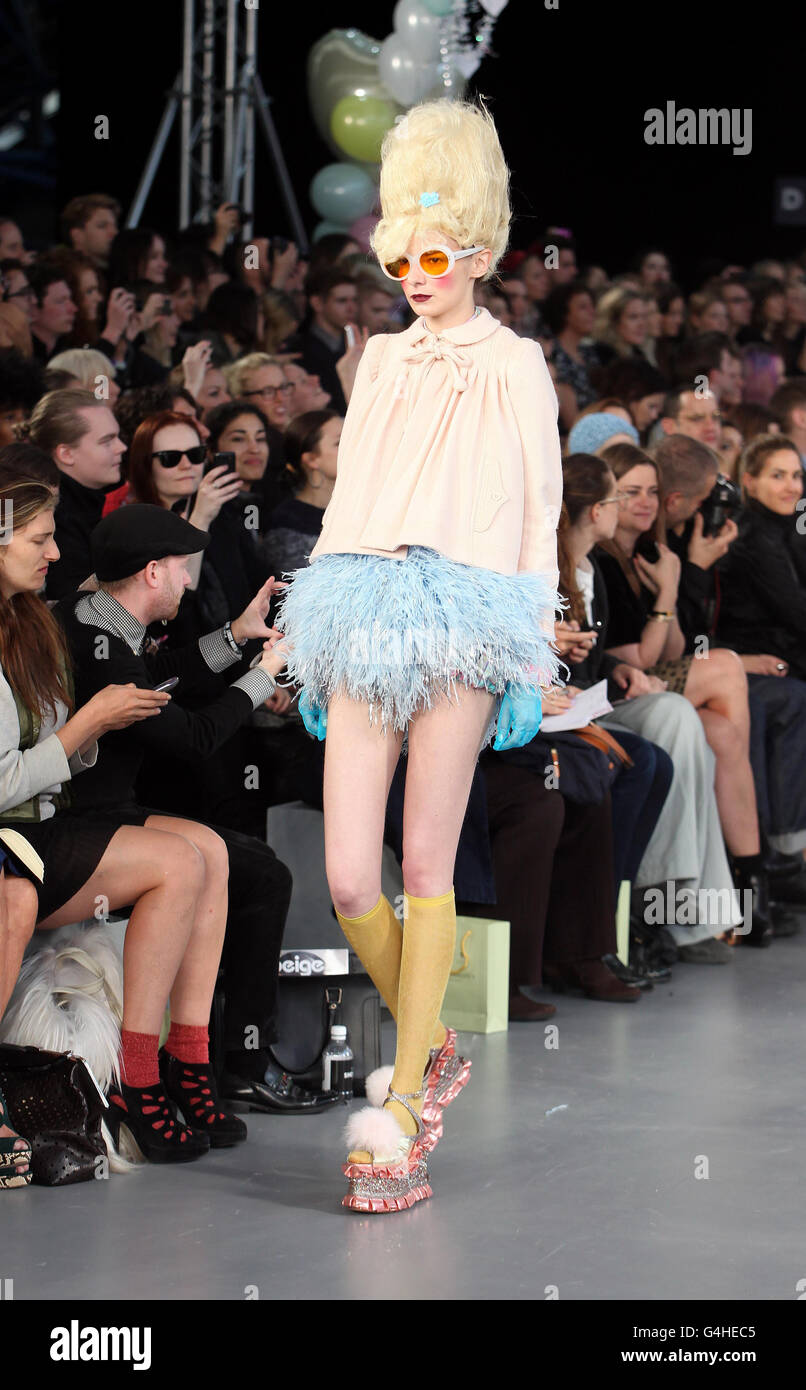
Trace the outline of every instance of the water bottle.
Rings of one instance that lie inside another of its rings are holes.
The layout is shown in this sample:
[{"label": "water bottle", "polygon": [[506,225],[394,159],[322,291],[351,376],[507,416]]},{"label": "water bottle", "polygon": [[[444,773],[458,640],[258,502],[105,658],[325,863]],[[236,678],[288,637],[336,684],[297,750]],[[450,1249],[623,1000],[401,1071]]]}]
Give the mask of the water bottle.
[{"label": "water bottle", "polygon": [[330,1038],[322,1054],[323,1072],[322,1088],[324,1092],[336,1092],[343,1100],[350,1100],[353,1096],[354,1057],[347,1040],[347,1027],[341,1024],[332,1024]]}]

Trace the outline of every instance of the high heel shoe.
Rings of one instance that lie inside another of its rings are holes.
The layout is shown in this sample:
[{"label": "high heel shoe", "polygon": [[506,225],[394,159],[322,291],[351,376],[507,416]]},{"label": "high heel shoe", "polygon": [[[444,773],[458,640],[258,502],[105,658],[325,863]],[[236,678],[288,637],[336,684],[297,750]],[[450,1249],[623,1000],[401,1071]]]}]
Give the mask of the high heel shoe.
[{"label": "high heel shoe", "polygon": [[411,1115],[418,1127],[415,1136],[406,1135],[393,1114],[369,1105],[351,1116],[345,1129],[345,1136],[352,1152],[369,1153],[370,1162],[347,1162],[341,1167],[349,1183],[349,1189],[341,1204],[350,1209],[368,1213],[378,1213],[404,1210],[433,1195],[429,1180],[426,1152],[423,1143],[428,1131],[420,1115],[408,1104],[408,1100],[425,1096],[425,1087],[414,1093],[397,1093],[389,1086],[387,1099],[398,1101]]},{"label": "high heel shoe", "polygon": [[[27,1141],[14,1132],[12,1135],[0,1137],[0,1188],[20,1187],[31,1183],[31,1172],[32,1150]],[[5,1126],[12,1129],[4,1095],[0,1090],[0,1127]]]},{"label": "high heel shoe", "polygon": [[[432,1047],[429,1051],[429,1060],[423,1075],[425,1094],[422,1115],[425,1131],[422,1141],[422,1148],[431,1153],[444,1134],[443,1111],[459,1094],[469,1080],[472,1061],[456,1054],[455,1047],[457,1034],[455,1030],[446,1027],[446,1038],[441,1047]],[[367,1097],[375,1108],[381,1108],[384,1104],[393,1073],[393,1066],[382,1066],[368,1075],[365,1083]]]},{"label": "high heel shoe", "polygon": [[210,1143],[207,1135],[189,1128],[178,1120],[175,1106],[166,1098],[161,1082],[155,1082],[153,1086],[136,1088],[121,1083],[119,1087],[113,1084],[108,1094],[109,1106],[106,1122],[116,1148],[123,1156],[139,1162],[146,1161],[157,1163],[189,1162],[199,1158],[209,1151]]},{"label": "high heel shoe", "polygon": [[159,1054],[159,1066],[161,1079],[168,1096],[180,1110],[185,1119],[207,1137],[211,1148],[231,1147],[246,1140],[248,1132],[246,1124],[235,1115],[222,1110],[210,1065],[185,1063],[163,1050]]}]

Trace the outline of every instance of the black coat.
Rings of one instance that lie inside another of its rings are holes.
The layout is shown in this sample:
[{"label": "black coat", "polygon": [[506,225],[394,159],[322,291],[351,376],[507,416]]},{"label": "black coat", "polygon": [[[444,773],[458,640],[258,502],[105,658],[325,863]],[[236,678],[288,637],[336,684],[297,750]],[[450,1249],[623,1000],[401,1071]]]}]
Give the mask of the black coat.
[{"label": "black coat", "polygon": [[[202,658],[197,641],[182,649],[164,650],[153,656],[135,656],[125,641],[101,628],[77,622],[74,608],[83,595],[71,594],[52,610],[66,632],[74,672],[76,708],[108,685],[133,683],[140,688],[151,689],[171,676],[178,675],[183,698],[208,699],[202,708],[191,711],[171,700],[159,714],[103,736],[96,765],[71,784],[75,809],[94,809],[136,804],[135,781],[144,759],[151,758],[157,766],[170,757],[193,763],[207,758],[238,730],[252,712],[253,702],[244,691],[226,684],[231,671],[223,675],[212,672]],[[108,640],[108,655],[99,659],[96,644],[101,635]]]},{"label": "black coat", "polygon": [[101,519],[107,495],[106,489],[91,489],[80,484],[67,473],[62,472],[60,478],[59,499],[55,512],[55,541],[60,553],[60,559],[49,566],[45,589],[47,599],[59,599],[74,592],[93,572],[90,543],[92,531]]},{"label": "black coat", "polygon": [[806,537],[796,528],[804,513],[782,516],[751,499],[738,518],[739,534],[727,553],[719,562],[720,600],[717,622],[717,636],[720,644],[745,654],[772,654],[787,662],[791,675],[806,679]]}]

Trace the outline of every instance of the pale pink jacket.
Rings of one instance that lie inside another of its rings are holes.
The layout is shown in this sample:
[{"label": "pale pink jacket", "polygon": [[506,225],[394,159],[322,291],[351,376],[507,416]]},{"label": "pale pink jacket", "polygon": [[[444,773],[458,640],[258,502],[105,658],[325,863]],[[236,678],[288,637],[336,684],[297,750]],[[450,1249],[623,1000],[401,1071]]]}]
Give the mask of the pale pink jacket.
[{"label": "pale pink jacket", "polygon": [[434,333],[419,319],[401,334],[371,336],[360,362],[341,437],[335,486],[310,562],[327,553],[355,552],[405,559],[409,545],[427,546],[456,561],[508,574],[539,570],[554,590],[558,580],[556,534],[563,495],[557,397],[539,344],[519,337],[485,310],[462,325]]}]

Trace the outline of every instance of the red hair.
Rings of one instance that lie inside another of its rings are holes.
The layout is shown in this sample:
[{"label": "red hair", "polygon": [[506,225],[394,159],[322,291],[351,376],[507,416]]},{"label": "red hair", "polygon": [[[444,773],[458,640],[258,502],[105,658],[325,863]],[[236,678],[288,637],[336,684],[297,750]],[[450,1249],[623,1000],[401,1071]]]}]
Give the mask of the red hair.
[{"label": "red hair", "polygon": [[194,429],[201,444],[203,442],[194,416],[167,410],[147,416],[137,427],[128,453],[128,475],[131,501],[162,506],[154,481],[153,468],[154,438],[160,430],[170,425],[184,425]]}]

